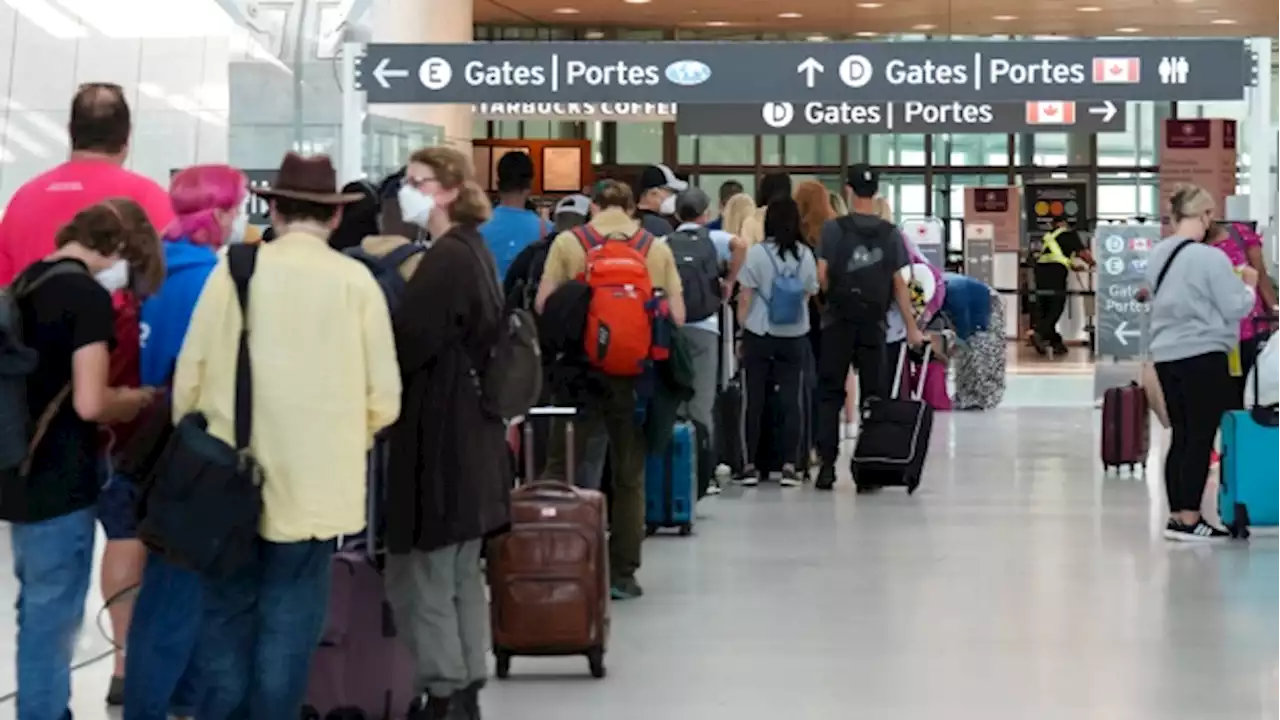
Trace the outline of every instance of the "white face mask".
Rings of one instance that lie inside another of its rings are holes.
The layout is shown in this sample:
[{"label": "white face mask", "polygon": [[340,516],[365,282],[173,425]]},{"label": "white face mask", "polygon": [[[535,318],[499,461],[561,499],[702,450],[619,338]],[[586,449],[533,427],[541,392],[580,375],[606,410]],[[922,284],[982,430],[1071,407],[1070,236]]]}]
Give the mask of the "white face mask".
[{"label": "white face mask", "polygon": [[115,293],[127,287],[129,283],[129,266],[126,260],[121,259],[108,268],[95,274],[95,279],[110,293]]},{"label": "white face mask", "polygon": [[228,244],[240,243],[244,242],[248,224],[248,218],[247,213],[242,210],[237,215],[234,220],[227,239]]},{"label": "white face mask", "polygon": [[660,214],[668,216],[674,216],[676,211],[676,198],[674,194],[667,196],[660,205],[659,212]]},{"label": "white face mask", "polygon": [[398,200],[400,207],[402,219],[406,222],[421,227],[425,227],[432,212],[435,208],[435,201],[433,196],[426,195],[415,188],[406,185],[401,187],[398,193]]}]

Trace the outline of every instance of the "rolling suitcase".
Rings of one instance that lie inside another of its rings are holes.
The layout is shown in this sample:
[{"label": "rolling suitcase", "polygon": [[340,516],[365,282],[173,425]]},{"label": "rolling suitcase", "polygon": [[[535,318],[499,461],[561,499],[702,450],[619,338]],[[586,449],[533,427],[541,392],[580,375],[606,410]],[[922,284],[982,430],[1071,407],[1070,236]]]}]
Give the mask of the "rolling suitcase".
[{"label": "rolling suitcase", "polygon": [[863,404],[861,425],[851,463],[851,471],[855,484],[860,491],[899,486],[906,488],[909,494],[914,493],[920,482],[929,447],[934,411],[922,398],[924,385],[929,373],[931,347],[925,345],[916,387],[907,398],[901,397],[903,372],[909,351],[904,342],[898,358],[890,399],[870,397]]},{"label": "rolling suitcase", "polygon": [[[486,558],[490,590],[491,623],[497,678],[508,677],[513,656],[543,656],[586,655],[592,676],[601,679],[605,674],[604,660],[610,628],[610,595],[604,494],[557,481],[524,482],[511,493],[511,530],[489,542]],[[566,420],[567,476],[575,476],[573,417],[577,412],[571,408],[538,407],[528,411],[524,424],[523,450],[526,456],[534,454],[531,418],[558,417]]]},{"label": "rolling suitcase", "polygon": [[1124,386],[1111,388],[1105,391],[1103,400],[1101,442],[1101,459],[1106,471],[1114,467],[1118,472],[1121,466],[1126,466],[1131,473],[1136,465],[1145,470],[1149,446],[1149,407],[1145,389],[1136,381]]},{"label": "rolling suitcase", "polygon": [[695,507],[698,490],[697,433],[692,423],[683,421],[675,424],[671,441],[663,452],[646,457],[645,478],[646,506],[646,534],[651,535],[664,528],[677,528],[682,536],[692,534],[695,520]]},{"label": "rolling suitcase", "polygon": [[303,720],[344,720],[349,717],[370,720],[399,720],[406,717],[417,694],[414,687],[415,663],[407,645],[399,635],[394,614],[385,594],[383,574],[378,566],[375,550],[381,522],[382,493],[385,487],[386,443],[379,440],[369,455],[369,483],[367,528],[363,538],[343,545],[333,557],[331,564],[331,585],[327,617],[320,644],[312,659],[307,692],[302,714]]},{"label": "rolling suitcase", "polygon": [[[1219,514],[1224,525],[1234,537],[1248,538],[1250,527],[1276,526],[1280,520],[1280,484],[1276,481],[1280,473],[1280,415],[1276,405],[1260,406],[1255,404],[1251,408],[1224,413],[1221,426],[1221,440],[1222,454],[1220,467]],[[1259,398],[1259,372],[1252,372],[1253,398]]]}]

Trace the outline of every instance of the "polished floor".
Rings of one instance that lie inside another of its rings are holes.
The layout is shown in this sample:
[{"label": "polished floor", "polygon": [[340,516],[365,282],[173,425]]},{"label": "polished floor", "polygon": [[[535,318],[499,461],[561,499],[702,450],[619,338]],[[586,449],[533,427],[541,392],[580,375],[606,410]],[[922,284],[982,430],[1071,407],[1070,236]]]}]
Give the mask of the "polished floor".
[{"label": "polished floor", "polygon": [[[1277,718],[1280,557],[1274,536],[1215,548],[1171,546],[1158,537],[1162,514],[1158,454],[1147,478],[1103,474],[1097,463],[1092,377],[1014,377],[1006,406],[994,412],[939,415],[924,485],[914,498],[896,491],[857,497],[847,481],[830,494],[767,485],[705,501],[696,538],[657,537],[645,544],[644,599],[617,605],[606,680],[591,680],[581,659],[516,659],[510,681],[493,682],[484,697],[486,717],[499,720],[713,720],[726,719],[866,720],[1254,720]],[[75,672],[75,716],[82,720],[110,717],[101,706],[111,663],[101,659]],[[81,660],[90,660],[107,648],[91,622],[82,635]],[[0,584],[0,626],[11,626],[12,580]],[[12,689],[10,642],[0,655],[0,693]],[[0,720],[14,716],[11,699],[0,705]]]}]

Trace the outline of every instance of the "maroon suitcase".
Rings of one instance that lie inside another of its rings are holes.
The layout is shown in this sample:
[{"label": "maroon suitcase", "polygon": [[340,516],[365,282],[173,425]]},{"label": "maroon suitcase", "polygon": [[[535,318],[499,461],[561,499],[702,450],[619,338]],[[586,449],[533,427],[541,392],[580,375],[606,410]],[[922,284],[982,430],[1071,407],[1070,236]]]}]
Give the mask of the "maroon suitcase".
[{"label": "maroon suitcase", "polygon": [[1105,469],[1109,470],[1114,467],[1118,472],[1121,466],[1126,466],[1131,473],[1136,465],[1145,470],[1149,446],[1149,425],[1148,402],[1145,391],[1136,381],[1126,385],[1105,390],[1102,413],[1101,458]]},{"label": "maroon suitcase", "polygon": [[401,720],[406,717],[416,694],[414,687],[415,665],[409,647],[399,635],[392,608],[385,595],[383,575],[376,562],[376,532],[380,510],[382,470],[385,466],[385,443],[378,442],[370,455],[369,530],[364,536],[335,553],[331,565],[331,585],[326,623],[319,647],[313,655],[306,698],[302,713],[302,720]]}]

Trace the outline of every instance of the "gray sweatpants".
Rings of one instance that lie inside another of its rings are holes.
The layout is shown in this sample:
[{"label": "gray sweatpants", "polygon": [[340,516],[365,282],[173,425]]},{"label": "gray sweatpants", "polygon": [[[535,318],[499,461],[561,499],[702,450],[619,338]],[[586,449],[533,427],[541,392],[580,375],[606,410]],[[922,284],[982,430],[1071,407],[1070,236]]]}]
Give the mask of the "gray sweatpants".
[{"label": "gray sweatpants", "polygon": [[691,357],[694,393],[691,399],[681,407],[681,415],[705,427],[711,438],[715,438],[714,409],[717,392],[717,383],[720,337],[717,333],[705,329],[693,327],[682,327],[680,331],[686,341]]},{"label": "gray sweatpants", "polygon": [[389,555],[386,562],[385,577],[388,596],[398,624],[407,640],[416,664],[416,688],[425,690],[433,697],[447,697],[473,683],[487,679],[487,653],[489,646],[489,611],[480,559],[483,540],[477,539],[428,552],[414,551],[406,555]]}]

